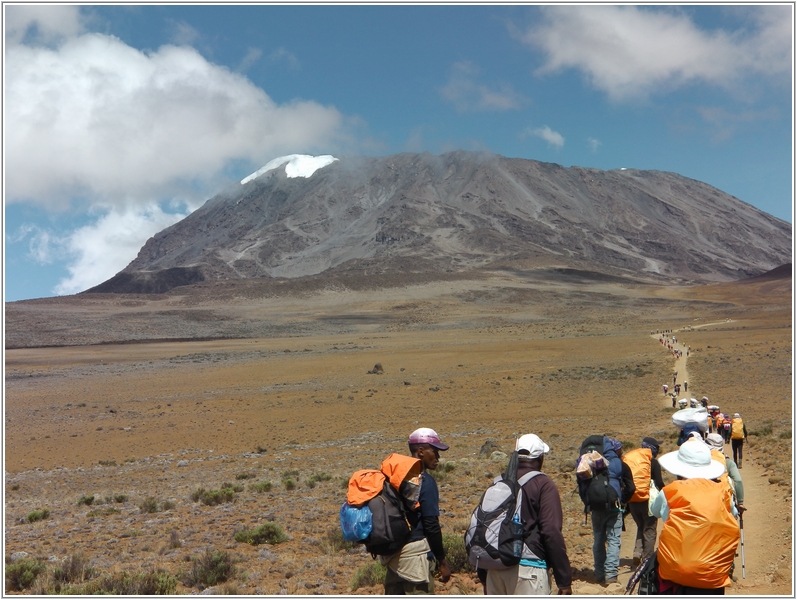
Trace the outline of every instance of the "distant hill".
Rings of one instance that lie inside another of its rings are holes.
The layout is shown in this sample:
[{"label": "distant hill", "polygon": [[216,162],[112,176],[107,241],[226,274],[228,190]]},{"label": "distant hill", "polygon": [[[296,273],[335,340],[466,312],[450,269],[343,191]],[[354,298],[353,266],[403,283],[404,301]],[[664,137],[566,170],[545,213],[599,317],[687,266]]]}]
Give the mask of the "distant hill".
[{"label": "distant hill", "polygon": [[183,220],[153,236],[124,270],[89,292],[154,293],[201,281],[271,277],[294,278],[329,272],[394,273],[444,272],[502,268],[515,270],[558,269],[563,273],[582,272],[654,282],[705,283],[737,280],[765,273],[791,260],[792,226],[704,183],[667,172],[626,169],[607,171],[459,151],[437,156],[426,154],[402,154],[378,158],[341,158],[319,168],[309,176],[296,176],[289,161],[220,193]]}]

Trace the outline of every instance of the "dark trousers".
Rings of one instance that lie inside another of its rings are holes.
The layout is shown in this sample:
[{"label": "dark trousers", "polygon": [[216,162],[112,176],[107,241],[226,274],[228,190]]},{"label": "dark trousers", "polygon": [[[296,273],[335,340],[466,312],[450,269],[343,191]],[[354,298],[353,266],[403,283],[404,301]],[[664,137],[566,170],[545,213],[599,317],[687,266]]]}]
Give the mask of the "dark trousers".
[{"label": "dark trousers", "polygon": [[[733,454],[733,459],[737,466],[741,463],[743,458],[742,454],[742,450],[744,439],[732,439],[731,442]],[[736,459],[738,454],[738,460]]]},{"label": "dark trousers", "polygon": [[654,552],[657,534],[657,518],[648,515],[648,501],[632,502],[628,504],[630,513],[637,527],[633,556],[642,558]]}]

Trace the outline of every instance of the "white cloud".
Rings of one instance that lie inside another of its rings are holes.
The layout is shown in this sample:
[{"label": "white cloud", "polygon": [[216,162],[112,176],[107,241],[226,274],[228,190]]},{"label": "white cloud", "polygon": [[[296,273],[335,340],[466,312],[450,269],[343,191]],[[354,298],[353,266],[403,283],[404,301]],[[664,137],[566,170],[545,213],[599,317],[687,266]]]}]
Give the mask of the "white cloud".
[{"label": "white cloud", "polygon": [[143,53],[108,35],[87,34],[69,39],[56,49],[15,44],[5,49],[5,168],[6,198],[8,202],[23,201],[64,208],[75,194],[107,205],[177,195],[215,179],[231,161],[248,161],[257,166],[276,156],[298,151],[328,150],[346,137],[350,122],[336,109],[307,100],[278,104],[243,76],[207,61],[191,47],[163,46],[157,52]]},{"label": "white cloud", "polygon": [[250,47],[239,65],[236,70],[237,72],[241,73],[245,72],[259,60],[262,56],[262,50],[256,48]]},{"label": "white cloud", "polygon": [[537,73],[544,74],[571,68],[581,70],[593,86],[605,92],[614,100],[621,100],[668,91],[692,82],[701,82],[728,88],[739,85],[746,77],[753,75],[788,75],[791,70],[791,8],[787,6],[758,6],[750,8],[747,27],[734,31],[702,30],[678,9],[625,6],[597,6],[550,6],[542,9],[543,22],[517,35],[527,44],[542,49],[547,58]]},{"label": "white cloud", "polygon": [[83,22],[80,12],[79,7],[63,5],[19,4],[4,6],[4,30],[6,46],[10,46],[21,43],[27,36],[32,41],[43,44],[49,44],[57,42],[66,37],[75,36],[83,31]]},{"label": "white cloud", "polygon": [[523,137],[526,135],[530,135],[542,139],[551,145],[560,148],[564,146],[565,140],[561,134],[551,129],[549,126],[545,125],[545,126],[533,129],[528,129]]},{"label": "white cloud", "polygon": [[172,21],[173,28],[172,43],[176,45],[192,45],[200,36],[199,32],[191,25],[182,21]]},{"label": "white cloud", "polygon": [[508,84],[499,84],[492,89],[478,82],[480,70],[473,62],[463,61],[453,65],[448,82],[438,90],[442,97],[447,101],[453,104],[458,112],[471,112],[504,111],[518,108],[525,103],[525,99]]},{"label": "white cloud", "polygon": [[269,60],[274,63],[278,63],[282,62],[286,63],[289,68],[294,70],[300,68],[300,62],[294,54],[282,47],[281,47],[269,53]]},{"label": "white cloud", "polygon": [[602,143],[598,140],[594,138],[590,137],[587,138],[587,143],[592,152],[596,152],[601,145]]},{"label": "white cloud", "polygon": [[93,223],[75,230],[59,241],[69,257],[68,271],[70,275],[60,281],[53,291],[57,295],[72,294],[83,291],[108,279],[127,266],[146,240],[156,233],[185,217],[187,214],[171,214],[163,212],[159,206],[152,204],[147,206],[129,207],[116,207],[101,216]]}]

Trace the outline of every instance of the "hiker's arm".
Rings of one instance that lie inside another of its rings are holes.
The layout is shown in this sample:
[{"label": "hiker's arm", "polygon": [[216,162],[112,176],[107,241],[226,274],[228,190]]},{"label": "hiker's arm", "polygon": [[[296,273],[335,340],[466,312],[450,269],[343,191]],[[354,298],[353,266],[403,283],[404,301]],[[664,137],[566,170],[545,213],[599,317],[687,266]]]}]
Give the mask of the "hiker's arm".
[{"label": "hiker's arm", "polygon": [[561,590],[570,590],[572,582],[572,572],[570,562],[566,550],[566,545],[562,533],[562,509],[558,489],[548,480],[540,489],[539,512],[538,519],[540,526],[540,541],[545,551],[545,558],[547,563],[552,569],[557,587]]},{"label": "hiker's arm", "polygon": [[621,489],[622,487],[621,504],[627,504],[633,495],[636,489],[633,479],[633,475],[629,467],[626,463],[622,463],[621,479],[622,481]]},{"label": "hiker's arm", "polygon": [[431,550],[438,562],[441,574],[442,581],[445,582],[450,578],[451,572],[445,557],[445,550],[443,544],[442,533],[438,517],[426,516],[422,518],[423,529]]},{"label": "hiker's arm", "polygon": [[435,516],[424,516],[422,519],[423,532],[436,559],[441,562],[445,557],[445,551],[443,545],[441,527],[440,528],[439,518]]},{"label": "hiker's arm", "polygon": [[655,458],[651,462],[651,478],[655,485],[660,491],[664,486],[661,469],[659,462]]},{"label": "hiker's arm", "polygon": [[736,502],[737,505],[743,505],[744,499],[744,491],[742,479],[737,466],[732,460],[726,460],[726,464],[729,478],[732,480],[735,492]]},{"label": "hiker's arm", "polygon": [[650,513],[655,517],[661,518],[663,522],[667,520],[669,513],[669,507],[663,490],[654,500],[650,507]]}]

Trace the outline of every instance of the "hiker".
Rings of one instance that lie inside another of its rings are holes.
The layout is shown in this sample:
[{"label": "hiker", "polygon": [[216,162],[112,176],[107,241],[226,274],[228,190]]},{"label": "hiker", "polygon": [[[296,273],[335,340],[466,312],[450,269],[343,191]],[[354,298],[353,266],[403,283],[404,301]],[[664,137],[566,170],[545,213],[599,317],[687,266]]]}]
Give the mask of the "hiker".
[{"label": "hiker", "polygon": [[683,384],[683,387],[685,394],[688,390],[688,382],[685,380]]},{"label": "hiker", "polygon": [[398,554],[392,556],[386,564],[387,570],[384,586],[386,595],[399,595],[423,593],[434,594],[434,571],[439,568],[441,582],[446,583],[451,577],[450,568],[446,560],[439,520],[439,492],[436,482],[429,472],[437,468],[439,461],[439,452],[447,450],[449,446],[443,443],[436,432],[429,428],[419,428],[410,434],[408,442],[411,455],[421,461],[421,480],[418,509],[407,514],[411,530],[409,540]]},{"label": "hiker", "polygon": [[619,560],[624,507],[635,491],[633,477],[629,468],[621,459],[622,453],[622,444],[614,438],[603,436],[603,449],[601,453],[607,462],[608,490],[608,497],[599,504],[590,501],[590,484],[592,480],[579,480],[579,494],[585,505],[585,512],[590,512],[594,539],[593,546],[594,575],[598,583],[605,586],[618,582]]},{"label": "hiker", "polygon": [[726,444],[730,443],[731,438],[731,434],[732,420],[728,414],[723,414],[723,434],[724,440]]},{"label": "hiker", "polygon": [[673,393],[672,395],[671,393],[672,399],[672,408],[676,408],[676,402],[677,394]]},{"label": "hiker", "polygon": [[677,451],[663,455],[659,459],[662,468],[676,476],[677,480],[665,486],[651,505],[651,513],[663,520],[657,555],[660,594],[690,595],[695,594],[724,594],[724,588],[731,584],[730,574],[740,537],[740,530],[735,518],[739,514],[733,503],[730,488],[715,481],[725,472],[725,465],[712,459],[709,447],[703,443],[692,441],[681,445]]},{"label": "hiker", "polygon": [[744,501],[744,493],[743,482],[737,466],[733,460],[724,454],[724,445],[722,436],[717,433],[710,433],[705,440],[711,451],[713,459],[725,463],[728,478],[733,491],[734,502],[738,512],[742,513],[746,510],[743,505]]},{"label": "hiker", "polygon": [[[489,569],[486,576],[485,595],[551,595],[550,568],[560,595],[571,595],[572,573],[562,532],[563,517],[559,491],[553,480],[542,473],[526,482],[522,487],[521,519],[525,541],[534,558],[523,557],[518,565],[504,569]],[[517,480],[528,473],[541,470],[545,455],[551,450],[536,434],[526,434],[519,438],[516,444],[518,455]]]},{"label": "hiker", "polygon": [[741,418],[739,413],[735,413],[730,425],[730,435],[733,455],[733,459],[739,469],[742,469],[742,448],[743,444],[747,439],[747,432],[746,427]]},{"label": "hiker", "polygon": [[657,532],[657,518],[649,515],[648,510],[651,482],[655,485],[657,490],[661,490],[664,486],[661,473],[661,468],[656,458],[659,452],[661,442],[651,437],[644,437],[640,448],[631,450],[623,455],[622,460],[629,468],[633,477],[635,490],[628,503],[629,510],[637,528],[633,559],[635,565],[654,551]]},{"label": "hiker", "polygon": [[679,384],[675,384],[675,386],[674,386],[676,394],[679,394],[680,392],[681,385]]},{"label": "hiker", "polygon": [[664,395],[668,395],[667,394],[669,388],[668,385],[665,384],[662,386],[663,388]]}]

